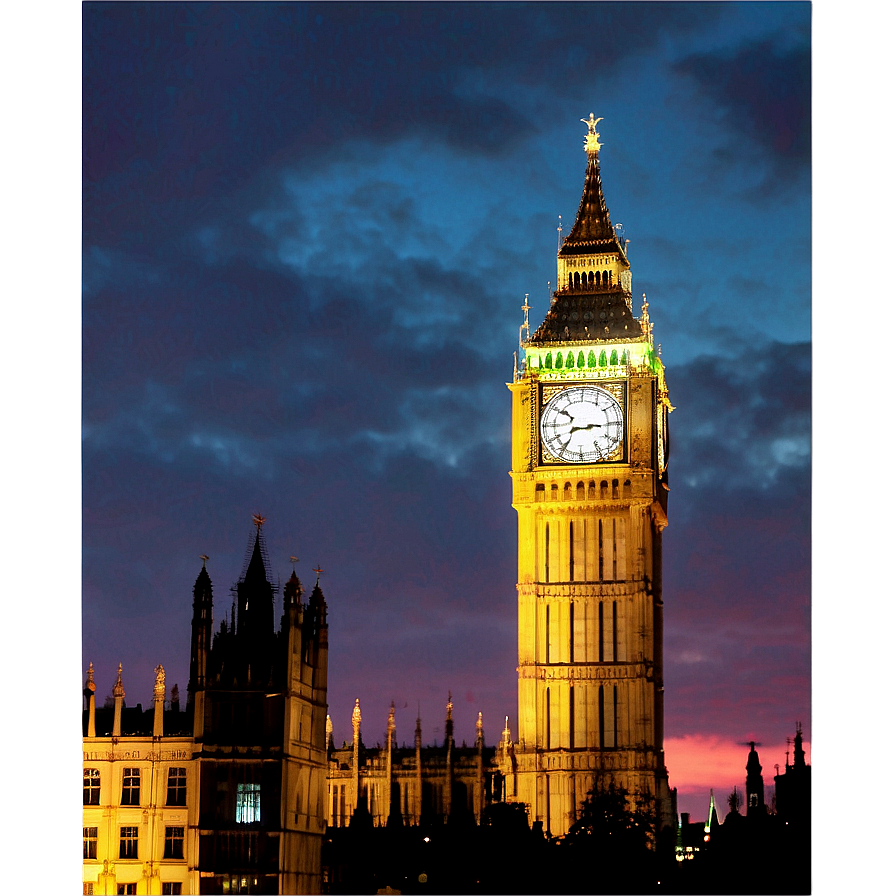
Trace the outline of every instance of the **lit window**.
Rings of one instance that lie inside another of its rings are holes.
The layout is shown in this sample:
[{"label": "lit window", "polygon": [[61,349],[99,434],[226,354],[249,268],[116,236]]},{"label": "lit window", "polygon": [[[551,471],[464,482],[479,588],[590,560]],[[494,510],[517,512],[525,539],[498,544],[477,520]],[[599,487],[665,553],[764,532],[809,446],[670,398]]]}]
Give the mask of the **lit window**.
[{"label": "lit window", "polygon": [[166,804],[169,806],[186,806],[187,781],[187,775],[186,768],[181,768],[173,767],[168,769],[167,792],[167,797]]},{"label": "lit window", "polygon": [[93,896],[94,892],[94,882],[83,882],[83,892],[84,896]]},{"label": "lit window", "polygon": [[93,768],[86,768],[83,772],[83,777],[84,781],[83,788],[83,805],[99,805],[100,799],[100,773],[99,769]]},{"label": "lit window", "polygon": [[124,768],[123,773],[122,796],[121,805],[125,806],[132,805],[140,805],[140,768]]},{"label": "lit window", "polygon": [[165,841],[163,858],[172,859],[182,859],[184,856],[184,828],[181,826],[165,828]]},{"label": "lit window", "polygon": [[98,827],[83,827],[83,859],[97,859],[97,851]]},{"label": "lit window", "polygon": [[163,896],[179,896],[182,892],[182,883],[178,881],[176,882],[162,882],[162,892]]},{"label": "lit window", "polygon": [[237,784],[236,823],[247,823],[260,822],[260,784],[244,784]]},{"label": "lit window", "polygon": [[138,826],[121,826],[120,831],[120,849],[119,858],[124,859],[138,859]]},{"label": "lit window", "polygon": [[117,894],[133,894],[136,896],[136,882],[131,883],[119,884],[117,886]]}]

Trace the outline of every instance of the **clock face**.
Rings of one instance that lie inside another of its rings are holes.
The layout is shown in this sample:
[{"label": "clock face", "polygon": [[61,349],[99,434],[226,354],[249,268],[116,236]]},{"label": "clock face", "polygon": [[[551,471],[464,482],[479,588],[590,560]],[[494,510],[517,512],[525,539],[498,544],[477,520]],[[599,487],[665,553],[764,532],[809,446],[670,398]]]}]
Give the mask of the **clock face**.
[{"label": "clock face", "polygon": [[543,409],[540,425],[543,448],[555,458],[568,463],[593,463],[613,459],[622,441],[623,433],[623,411],[618,401],[607,391],[599,387],[582,385],[562,390],[551,398]]}]

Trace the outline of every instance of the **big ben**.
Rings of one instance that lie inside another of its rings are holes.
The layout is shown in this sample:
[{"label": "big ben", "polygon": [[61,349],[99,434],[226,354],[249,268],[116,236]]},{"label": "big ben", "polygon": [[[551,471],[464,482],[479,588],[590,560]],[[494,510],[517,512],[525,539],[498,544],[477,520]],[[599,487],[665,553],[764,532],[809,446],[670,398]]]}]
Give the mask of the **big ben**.
[{"label": "big ben", "polygon": [[576,220],[557,252],[557,284],[548,313],[534,334],[521,334],[521,350],[512,385],[512,457],[513,505],[518,515],[518,739],[508,766],[508,797],[528,804],[531,818],[554,836],[564,834],[576,820],[585,796],[595,783],[614,784],[654,801],[660,825],[671,821],[672,807],[663,750],[663,669],[662,532],[667,523],[668,395],[663,366],[655,346],[645,298],[637,320],[632,309],[631,268],[625,243],[610,220],[600,177],[598,121],[592,114],[587,121],[585,182]]}]

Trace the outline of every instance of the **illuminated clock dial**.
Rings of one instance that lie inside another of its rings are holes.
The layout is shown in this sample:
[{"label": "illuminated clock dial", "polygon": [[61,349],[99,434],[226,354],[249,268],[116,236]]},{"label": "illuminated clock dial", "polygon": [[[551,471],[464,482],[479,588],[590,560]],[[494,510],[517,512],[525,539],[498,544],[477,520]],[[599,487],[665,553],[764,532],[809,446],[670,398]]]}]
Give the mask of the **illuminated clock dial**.
[{"label": "illuminated clock dial", "polygon": [[540,426],[543,447],[557,459],[570,463],[593,463],[610,459],[620,445],[623,435],[623,411],[617,400],[606,390],[593,386],[576,386],[559,392],[548,401],[542,412]]}]

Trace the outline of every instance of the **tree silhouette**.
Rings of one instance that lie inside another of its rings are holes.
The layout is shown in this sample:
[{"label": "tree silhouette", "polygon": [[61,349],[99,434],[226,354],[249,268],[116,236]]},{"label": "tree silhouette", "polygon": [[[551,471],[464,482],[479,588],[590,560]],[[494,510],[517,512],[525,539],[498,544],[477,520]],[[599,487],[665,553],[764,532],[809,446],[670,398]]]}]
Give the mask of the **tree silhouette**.
[{"label": "tree silhouette", "polygon": [[639,793],[629,794],[626,788],[615,784],[598,782],[582,803],[581,814],[562,841],[566,872],[565,891],[586,893],[612,893],[643,892],[656,867],[655,842],[655,817],[653,800]]}]

